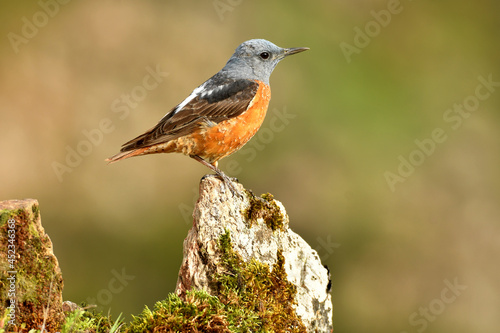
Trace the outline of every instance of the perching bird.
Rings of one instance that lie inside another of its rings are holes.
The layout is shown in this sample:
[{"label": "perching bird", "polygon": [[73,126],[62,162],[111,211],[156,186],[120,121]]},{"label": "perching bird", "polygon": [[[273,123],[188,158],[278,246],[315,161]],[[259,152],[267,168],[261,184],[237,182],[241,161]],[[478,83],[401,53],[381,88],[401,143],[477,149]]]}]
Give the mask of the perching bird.
[{"label": "perching bird", "polygon": [[130,157],[158,153],[182,153],[195,159],[216,172],[233,191],[231,181],[217,166],[218,160],[235,152],[250,140],[263,123],[271,96],[269,82],[270,75],[278,63],[287,56],[308,50],[306,47],[294,48],[282,48],[264,39],[252,39],[239,45],[225,66],[216,74],[195,89],[188,97],[169,112],[150,130],[123,145],[120,152],[105,160],[111,163]]}]

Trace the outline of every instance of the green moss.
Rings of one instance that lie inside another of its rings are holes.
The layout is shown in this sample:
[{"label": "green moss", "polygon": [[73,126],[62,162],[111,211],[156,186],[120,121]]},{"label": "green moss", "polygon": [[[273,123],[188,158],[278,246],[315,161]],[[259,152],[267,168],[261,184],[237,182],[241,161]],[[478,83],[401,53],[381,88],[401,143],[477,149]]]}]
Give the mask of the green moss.
[{"label": "green moss", "polygon": [[213,292],[217,297],[209,295],[206,291],[194,290],[190,291],[182,298],[172,293],[163,301],[157,302],[153,310],[146,308],[139,316],[135,317],[126,332],[144,332],[148,331],[161,332],[306,332],[305,328],[293,309],[296,287],[287,281],[282,253],[278,251],[278,259],[272,268],[256,260],[252,260],[248,263],[244,262],[232,248],[230,234],[228,230],[219,238],[219,244],[222,254],[222,272],[212,272],[210,277],[215,290]]},{"label": "green moss", "polygon": [[230,305],[242,310],[253,324],[252,331],[267,332],[283,331],[288,332],[306,332],[305,328],[293,309],[297,287],[288,281],[284,266],[284,258],[281,251],[277,251],[277,262],[273,265],[272,269],[267,265],[254,259],[249,262],[244,262],[231,246],[230,234],[227,230],[219,239],[219,245],[221,249],[225,272],[213,275],[213,277],[218,287],[218,296],[222,303]]},{"label": "green moss", "polygon": [[11,217],[15,215],[14,211],[10,211],[4,210],[0,215],[0,228],[4,226]]},{"label": "green moss", "polygon": [[152,311],[147,306],[139,316],[135,316],[125,332],[212,332],[230,332],[229,327],[228,315],[223,304],[219,301],[217,297],[211,296],[204,291],[192,291],[187,293],[184,300],[171,292],[165,300],[156,303]]},{"label": "green moss", "polygon": [[61,333],[80,332],[88,331],[89,332],[95,332],[94,325],[94,319],[92,318],[84,317],[85,311],[81,309],[77,309],[67,315],[65,321],[61,327]]},{"label": "green moss", "polygon": [[32,207],[32,211],[34,215],[34,220],[38,219],[40,213],[39,210],[39,205],[33,205]]},{"label": "green moss", "polygon": [[67,314],[64,322],[61,327],[61,333],[85,332],[87,333],[116,332],[122,321],[120,314],[115,322],[109,316],[105,316],[99,312],[91,311],[80,308]]},{"label": "green moss", "polygon": [[250,226],[257,222],[259,218],[263,219],[265,223],[273,232],[279,229],[280,230],[284,231],[285,227],[283,223],[284,219],[283,215],[280,209],[274,200],[274,196],[269,193],[261,195],[261,197],[257,197],[253,195],[249,195],[250,201],[250,205],[248,209],[243,213]]}]

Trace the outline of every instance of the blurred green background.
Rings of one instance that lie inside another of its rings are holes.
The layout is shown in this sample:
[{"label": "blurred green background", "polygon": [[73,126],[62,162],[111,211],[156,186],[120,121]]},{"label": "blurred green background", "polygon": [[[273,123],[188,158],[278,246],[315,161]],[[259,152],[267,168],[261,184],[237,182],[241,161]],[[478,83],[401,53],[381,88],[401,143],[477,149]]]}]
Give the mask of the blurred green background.
[{"label": "blurred green background", "polygon": [[[190,213],[197,196],[199,179],[210,170],[182,155],[158,155],[131,159],[109,166],[103,160],[118,151],[121,144],[148,129],[196,87],[220,69],[240,43],[250,38],[265,38],[283,47],[309,46],[311,50],[281,62],[271,78],[273,97],[263,129],[238,153],[222,161],[219,166],[256,193],[270,192],[287,207],[292,227],[316,250],[332,272],[335,331],[340,332],[497,332],[500,325],[500,140],[499,127],[500,84],[481,85],[480,78],[500,83],[500,1],[317,1],[313,2],[221,0],[211,1],[71,1],[65,4],[44,0],[1,3],[0,128],[0,200],[34,198],[40,201],[43,225],[52,239],[65,279],[64,299],[76,302],[93,301],[115,316],[123,312],[128,319],[174,290],[182,255],[182,244],[191,223]],[[145,77],[155,70],[162,72],[157,88],[146,90],[143,86]],[[441,142],[429,143],[434,130],[441,129]],[[66,161],[69,150],[81,151],[83,155]],[[353,53],[347,56],[340,46],[349,44]],[[462,114],[453,112],[463,103],[468,103]],[[420,149],[414,140],[427,144]]]}]

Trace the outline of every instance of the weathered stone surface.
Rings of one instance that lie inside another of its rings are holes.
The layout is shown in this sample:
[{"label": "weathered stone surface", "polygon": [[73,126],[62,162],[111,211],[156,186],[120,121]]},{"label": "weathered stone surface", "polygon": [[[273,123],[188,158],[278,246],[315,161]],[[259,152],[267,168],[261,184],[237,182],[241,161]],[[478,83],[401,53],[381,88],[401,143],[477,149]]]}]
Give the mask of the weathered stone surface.
[{"label": "weathered stone surface", "polygon": [[12,200],[0,202],[0,291],[1,289],[0,300],[1,307],[10,307],[11,311],[6,323],[9,330],[14,330],[22,324],[26,324],[26,330],[43,328],[47,331],[54,331],[59,328],[60,324],[64,318],[62,310],[62,298],[63,280],[57,259],[53,253],[52,242],[42,227],[38,202],[32,198],[25,200]]},{"label": "weathered stone surface", "polygon": [[[293,331],[304,331],[303,326],[309,332],[332,332],[332,300],[328,290],[329,276],[327,269],[322,265],[318,255],[301,237],[289,229],[289,220],[284,207],[279,201],[273,199],[271,195],[265,195],[261,198],[254,197],[239,184],[234,184],[243,197],[233,196],[221,180],[215,177],[204,177],[200,184],[200,197],[195,207],[193,225],[184,242],[184,257],[177,282],[176,293],[182,297],[192,288],[205,290],[216,297],[221,290],[217,279],[226,274],[240,274],[227,270],[227,259],[221,246],[221,238],[229,234],[232,249],[239,258],[239,263],[263,263],[273,274],[273,286],[277,285],[276,277],[286,279],[285,283],[291,283],[293,288],[289,288],[293,297],[291,301],[296,314],[304,325],[294,325]],[[248,276],[248,272],[238,277],[237,287],[244,290],[246,285],[258,278]],[[283,267],[285,274],[278,274],[279,267]],[[261,299],[272,296],[267,292]],[[260,307],[266,307],[265,302]],[[266,309],[259,309],[262,313]]]}]

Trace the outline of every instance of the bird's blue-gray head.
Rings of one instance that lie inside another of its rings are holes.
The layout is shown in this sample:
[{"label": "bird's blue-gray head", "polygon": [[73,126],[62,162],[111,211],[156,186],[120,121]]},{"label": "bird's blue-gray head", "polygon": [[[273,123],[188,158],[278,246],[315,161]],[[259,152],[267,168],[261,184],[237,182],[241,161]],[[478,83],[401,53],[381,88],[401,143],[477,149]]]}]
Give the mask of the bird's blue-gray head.
[{"label": "bird's blue-gray head", "polygon": [[269,78],[272,72],[278,63],[287,56],[301,52],[310,49],[306,47],[292,48],[282,48],[264,39],[253,39],[244,42],[237,47],[234,53],[222,70],[229,77],[237,79],[244,79],[259,80],[269,85]]}]

